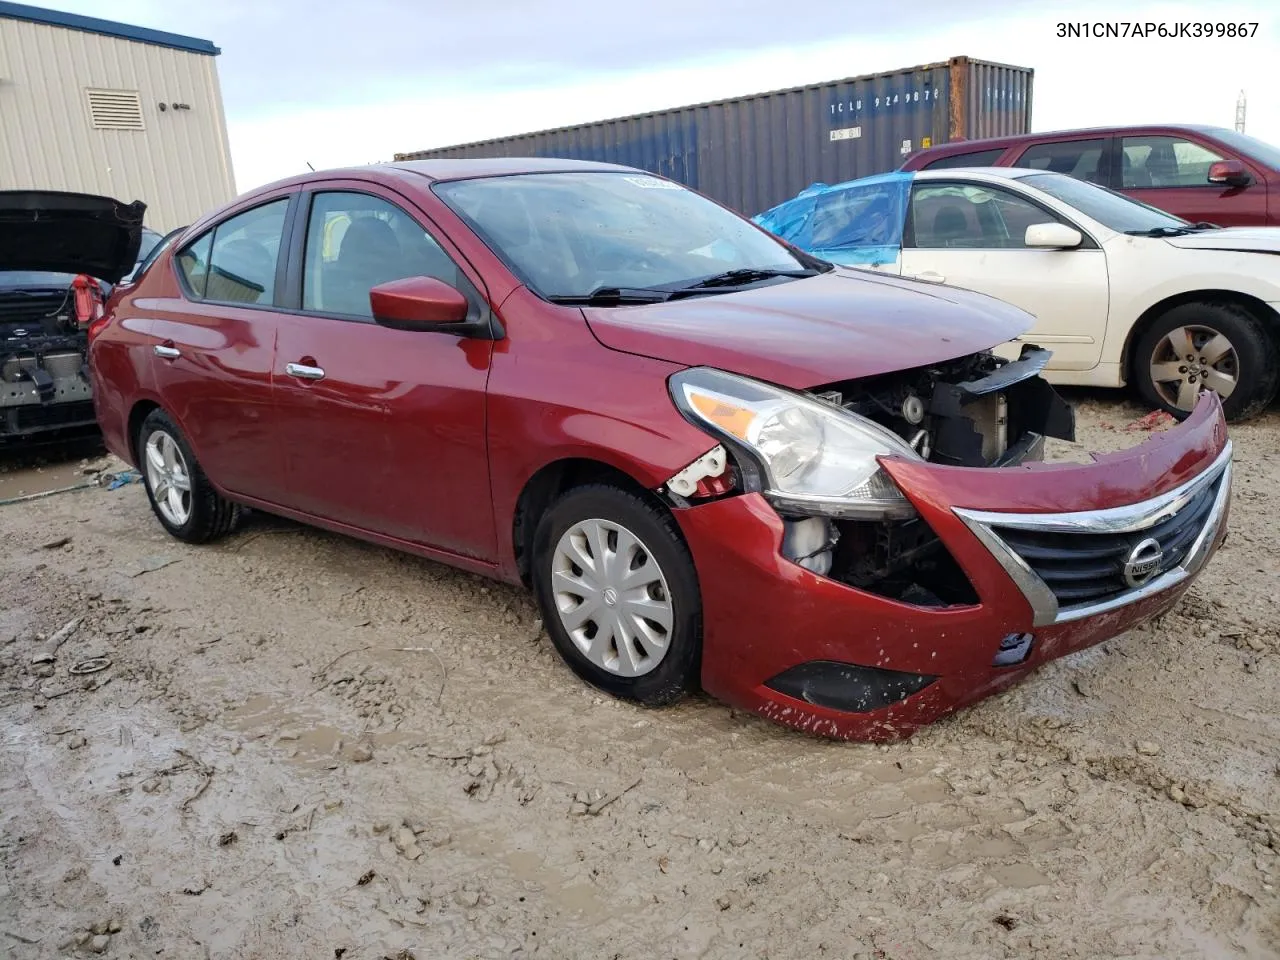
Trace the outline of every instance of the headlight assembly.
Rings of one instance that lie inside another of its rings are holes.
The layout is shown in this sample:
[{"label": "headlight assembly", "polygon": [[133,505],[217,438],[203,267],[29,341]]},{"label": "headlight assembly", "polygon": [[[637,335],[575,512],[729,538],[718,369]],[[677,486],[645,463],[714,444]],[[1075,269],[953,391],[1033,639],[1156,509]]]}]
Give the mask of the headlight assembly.
[{"label": "headlight assembly", "polygon": [[722,439],[730,447],[753,458],[760,468],[763,493],[781,512],[842,517],[892,518],[913,516],[914,509],[878,463],[877,457],[896,455],[919,461],[920,456],[895,434],[869,420],[839,408],[757,381],[705,367],[682,371],[671,378],[670,387],[674,402],[688,420]]}]

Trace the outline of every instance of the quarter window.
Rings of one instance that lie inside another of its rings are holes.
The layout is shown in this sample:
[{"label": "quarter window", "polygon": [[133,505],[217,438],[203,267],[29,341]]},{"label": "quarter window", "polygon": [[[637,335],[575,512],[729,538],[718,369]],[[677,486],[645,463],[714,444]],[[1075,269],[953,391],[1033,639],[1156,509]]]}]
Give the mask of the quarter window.
[{"label": "quarter window", "polygon": [[303,306],[305,310],[372,319],[369,291],[380,284],[409,277],[429,276],[458,287],[459,271],[447,254],[415,220],[398,207],[378,197],[360,193],[335,191],[315,194],[309,219],[303,281]]},{"label": "quarter window", "polygon": [[1203,186],[1208,184],[1208,172],[1210,165],[1223,159],[1220,155],[1197,143],[1174,137],[1151,136],[1147,137],[1126,137],[1121,140],[1122,188]]},{"label": "quarter window", "polygon": [[209,254],[213,236],[212,232],[208,232],[185,247],[175,258],[180,272],[193,295],[198,299],[203,299],[208,272]]},{"label": "quarter window", "polygon": [[1101,170],[1101,161],[1106,143],[1105,139],[1090,139],[1038,144],[1029,147],[1021,156],[1016,166],[1064,174],[1083,180],[1096,183],[1106,183],[1105,171]]},{"label": "quarter window", "polygon": [[917,248],[1024,249],[1026,228],[1030,225],[1058,221],[1056,217],[1026,199],[1006,191],[977,185],[939,184],[915,186],[912,197],[911,210],[914,244]]}]

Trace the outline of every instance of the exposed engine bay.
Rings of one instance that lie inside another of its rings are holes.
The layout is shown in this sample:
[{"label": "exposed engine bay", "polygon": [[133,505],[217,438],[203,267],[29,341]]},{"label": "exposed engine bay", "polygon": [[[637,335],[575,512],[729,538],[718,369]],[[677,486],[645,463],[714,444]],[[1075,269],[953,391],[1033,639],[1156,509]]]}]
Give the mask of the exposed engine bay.
[{"label": "exposed engine bay", "polygon": [[925,459],[936,463],[972,467],[999,467],[1042,458],[1044,437],[1074,441],[1074,411],[1039,374],[1050,358],[1050,351],[1024,344],[1019,360],[1009,361],[984,352],[944,363],[812,390],[816,397],[840,406],[891,429],[909,443]]},{"label": "exposed engine bay", "polygon": [[79,292],[69,279],[65,290],[47,286],[0,290],[0,441],[47,430],[88,425],[94,420],[86,357],[87,341],[80,315],[86,295],[92,299],[96,291]]},{"label": "exposed engine bay", "polygon": [[[1049,359],[1049,350],[1025,344],[1018,360],[1009,361],[986,352],[935,365],[814,389],[812,395],[872,420],[898,434],[925,459],[936,463],[967,467],[1005,467],[1043,459],[1045,437],[1075,440],[1074,411],[1039,374]],[[967,577],[929,526],[918,517],[878,521],[813,517],[785,517],[783,553],[803,567],[867,591],[899,601],[924,606],[976,603],[978,599]]]}]

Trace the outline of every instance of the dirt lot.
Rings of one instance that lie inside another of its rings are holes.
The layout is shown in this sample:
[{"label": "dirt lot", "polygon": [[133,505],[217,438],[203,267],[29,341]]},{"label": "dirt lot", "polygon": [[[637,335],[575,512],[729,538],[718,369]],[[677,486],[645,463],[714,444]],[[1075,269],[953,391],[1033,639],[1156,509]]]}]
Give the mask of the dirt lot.
[{"label": "dirt lot", "polygon": [[[581,685],[555,657],[526,594],[432,564],[258,515],[222,544],[191,549],[168,538],[151,517],[140,485],[66,493],[0,509],[0,955],[195,958],[721,958],[1280,957],[1280,567],[1273,554],[1280,522],[1280,410],[1235,430],[1237,477],[1230,539],[1201,582],[1163,622],[1050,666],[1014,690],[890,747],[829,743],[794,734],[701,697],[655,712],[605,699]],[[1081,444],[1056,456],[1136,444],[1138,407],[1084,396]],[[0,499],[78,480],[75,466],[0,475]],[[30,663],[45,639],[78,619],[51,667]],[[97,673],[72,672],[96,656],[111,664]]]}]

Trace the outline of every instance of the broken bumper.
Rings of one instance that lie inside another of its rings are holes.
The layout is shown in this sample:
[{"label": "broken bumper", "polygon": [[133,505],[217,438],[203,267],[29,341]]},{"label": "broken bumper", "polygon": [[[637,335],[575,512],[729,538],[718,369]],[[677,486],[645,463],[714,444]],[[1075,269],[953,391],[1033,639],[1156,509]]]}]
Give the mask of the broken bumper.
[{"label": "broken bumper", "polygon": [[893,739],[1012,684],[1045,662],[1116,636],[1172,607],[1201,571],[1225,535],[1231,484],[1230,448],[1218,398],[1206,393],[1188,420],[1130,450],[1095,458],[1094,464],[1039,464],[997,469],[951,467],[889,459],[883,465],[958,562],[980,600],[975,604],[925,608],[887,599],[807,571],[781,555],[783,522],[762,496],[745,494],[676,512],[697,565],[703,600],[703,686],[710,694],[784,724],[822,735],[848,739]]}]

